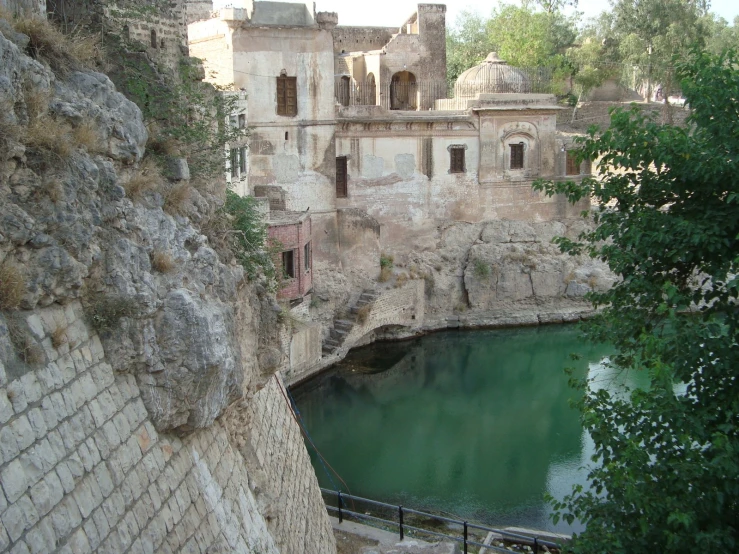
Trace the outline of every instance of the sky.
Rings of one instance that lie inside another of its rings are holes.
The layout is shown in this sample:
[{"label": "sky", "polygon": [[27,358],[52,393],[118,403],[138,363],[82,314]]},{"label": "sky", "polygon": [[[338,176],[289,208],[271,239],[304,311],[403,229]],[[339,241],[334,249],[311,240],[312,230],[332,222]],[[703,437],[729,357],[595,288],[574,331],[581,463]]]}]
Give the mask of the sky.
[{"label": "sky", "polygon": [[[411,15],[415,12],[419,0],[315,0],[317,11],[339,12],[339,25],[362,26],[399,26]],[[493,0],[438,0],[434,3],[445,3],[447,7],[447,28],[451,27],[459,13],[464,10],[475,11],[483,15],[488,15],[497,2]],[[731,23],[735,17],[739,15],[739,0],[712,0],[710,9]],[[578,10],[584,13],[585,18],[594,16],[611,7],[606,0],[579,0]],[[433,0],[424,0],[429,3]]]}]

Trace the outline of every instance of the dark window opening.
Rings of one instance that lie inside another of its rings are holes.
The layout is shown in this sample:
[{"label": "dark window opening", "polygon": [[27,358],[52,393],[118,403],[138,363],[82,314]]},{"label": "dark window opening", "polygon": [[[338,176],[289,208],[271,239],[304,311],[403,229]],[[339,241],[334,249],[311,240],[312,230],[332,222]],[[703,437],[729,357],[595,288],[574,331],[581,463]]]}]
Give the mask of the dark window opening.
[{"label": "dark window opening", "polygon": [[157,48],[157,40],[156,31],[151,29],[150,33],[150,37],[151,47],[153,48]]},{"label": "dark window opening", "polygon": [[311,268],[311,247],[310,242],[309,242],[305,244],[304,249],[304,268],[306,272],[310,270]]},{"label": "dark window opening", "polygon": [[289,135],[287,131],[286,130],[285,135],[285,139],[287,142]]},{"label": "dark window opening", "polygon": [[127,24],[123,26],[122,31],[122,35],[125,40],[130,40],[130,30],[128,25]]},{"label": "dark window opening", "polygon": [[277,115],[289,116],[293,116],[297,115],[297,77],[281,76],[277,78]]},{"label": "dark window opening", "polygon": [[465,147],[450,147],[450,173],[465,173]]},{"label": "dark window opening", "polygon": [[339,103],[343,106],[349,106],[350,102],[351,84],[350,78],[347,76],[342,76],[339,82],[339,86],[338,97]]},{"label": "dark window opening", "polygon": [[242,147],[241,149],[240,147],[239,158],[240,163],[239,166],[240,172],[242,176],[246,174],[246,159],[247,161],[246,152],[246,147]]},{"label": "dark window opening", "polygon": [[245,114],[239,114],[238,117],[238,129],[242,129],[246,127],[246,118]]},{"label": "dark window opening", "polygon": [[566,151],[566,175],[579,175],[580,171],[579,165],[576,159],[576,155],[574,151]]},{"label": "dark window opening", "polygon": [[347,158],[346,156],[336,157],[336,198],[343,198],[347,197],[348,189]]},{"label": "dark window opening", "polygon": [[510,144],[510,169],[524,169],[524,143],[522,142],[518,144]]},{"label": "dark window opening", "polygon": [[294,252],[291,250],[282,252],[282,262],[283,278],[295,278],[294,256]]},{"label": "dark window opening", "polygon": [[230,161],[231,177],[237,177],[238,173],[239,153],[237,149],[230,149]]},{"label": "dark window opening", "polygon": [[165,40],[162,38],[160,41],[160,48],[164,49],[165,47]]}]

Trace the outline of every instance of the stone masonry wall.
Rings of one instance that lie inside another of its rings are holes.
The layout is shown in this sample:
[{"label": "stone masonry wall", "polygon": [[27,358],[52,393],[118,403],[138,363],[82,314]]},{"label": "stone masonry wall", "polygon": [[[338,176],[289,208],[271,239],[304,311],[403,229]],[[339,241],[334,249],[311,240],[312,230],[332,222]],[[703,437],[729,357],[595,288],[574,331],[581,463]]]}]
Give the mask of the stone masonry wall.
[{"label": "stone masonry wall", "polygon": [[[276,378],[247,401],[231,407],[227,415],[208,428],[181,438],[157,433],[148,416],[133,375],[113,373],[98,336],[89,334],[78,302],[63,307],[48,308],[21,316],[48,362],[20,375],[16,366],[0,366],[0,551],[13,553],[162,552],[319,553],[336,549],[305,448]],[[54,331],[65,328],[63,344]],[[238,428],[237,439],[225,429]],[[2,321],[0,333],[7,334],[8,328]],[[264,503],[264,495],[279,501]]]}]

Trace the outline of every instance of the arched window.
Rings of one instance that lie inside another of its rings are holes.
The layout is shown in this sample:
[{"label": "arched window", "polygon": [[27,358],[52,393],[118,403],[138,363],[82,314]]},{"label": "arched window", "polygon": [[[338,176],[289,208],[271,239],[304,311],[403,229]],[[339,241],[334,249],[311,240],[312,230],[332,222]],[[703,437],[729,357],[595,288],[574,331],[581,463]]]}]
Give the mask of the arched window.
[{"label": "arched window", "polygon": [[376,105],[377,101],[376,92],[376,83],[375,78],[373,73],[369,73],[365,85],[365,90],[363,91],[364,101],[363,103],[367,105]]}]

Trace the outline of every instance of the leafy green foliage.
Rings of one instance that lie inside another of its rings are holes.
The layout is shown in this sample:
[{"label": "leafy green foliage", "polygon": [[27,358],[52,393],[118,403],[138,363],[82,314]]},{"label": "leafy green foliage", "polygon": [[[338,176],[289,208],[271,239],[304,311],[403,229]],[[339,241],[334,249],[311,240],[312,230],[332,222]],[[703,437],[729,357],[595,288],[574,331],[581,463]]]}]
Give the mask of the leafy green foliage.
[{"label": "leafy green foliage", "polygon": [[241,196],[230,190],[226,190],[226,201],[222,209],[223,215],[228,220],[230,229],[227,234],[230,238],[229,245],[237,260],[244,268],[250,279],[254,279],[261,269],[273,287],[275,283],[275,267],[273,259],[274,253],[280,249],[277,244],[269,246],[267,235],[267,227],[257,207],[255,198],[250,196]]},{"label": "leafy green foliage", "polygon": [[392,269],[394,265],[394,258],[392,255],[388,255],[383,252],[380,257],[380,267],[383,269]]},{"label": "leafy green foliage", "polygon": [[604,310],[586,329],[591,340],[613,342],[620,353],[610,362],[620,369],[647,371],[650,387],[624,395],[580,386],[583,395],[579,405],[584,423],[596,446],[589,475],[590,489],[577,487],[561,502],[554,502],[555,518],[580,519],[588,526],[566,549],[576,553],[728,552],[736,547],[739,500],[739,312],[736,307],[739,296],[739,87],[738,58],[732,53],[716,57],[696,52],[676,65],[682,88],[692,110],[689,129],[658,125],[635,110],[613,112],[610,129],[598,137],[594,130],[581,144],[580,157],[597,160],[601,179],[588,179],[580,183],[537,183],[534,187],[549,194],[564,193],[572,202],[591,195],[597,203],[592,216],[596,227],[576,241],[558,239],[562,250],[573,253],[585,252],[606,262],[622,279],[607,292],[590,293],[594,304]]},{"label": "leafy green foliage", "polygon": [[[248,130],[226,124],[226,120],[230,115],[239,114],[237,94],[222,94],[225,90],[200,81],[198,77],[198,60],[191,58],[182,59],[175,74],[156,64],[140,51],[146,47],[111,34],[106,40],[107,56],[113,67],[109,75],[119,89],[141,108],[147,126],[159,144],[168,143],[170,151],[187,158],[191,174],[193,179],[208,180],[222,177],[226,163],[226,144],[237,142],[246,136]],[[157,148],[150,148],[148,154],[164,158]],[[162,158],[161,166],[166,170],[166,164]]]},{"label": "leafy green foliage", "polygon": [[551,2],[552,12],[538,11],[529,6],[503,5],[495,8],[488,19],[469,12],[463,12],[447,35],[447,72],[450,83],[454,83],[462,72],[480,62],[492,51],[497,51],[500,57],[511,65],[521,67],[538,67],[542,66],[560,68],[564,62],[564,54],[567,48],[572,45],[576,37],[576,19],[562,15],[556,6],[557,2]]},{"label": "leafy green foliage", "polygon": [[555,66],[561,65],[563,53],[576,39],[575,21],[557,12],[548,13],[534,11],[528,8],[511,5],[505,5],[494,11],[491,19],[488,24],[488,32],[492,37],[499,55],[511,65],[522,67]]}]

